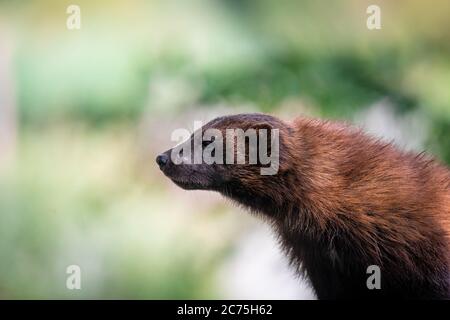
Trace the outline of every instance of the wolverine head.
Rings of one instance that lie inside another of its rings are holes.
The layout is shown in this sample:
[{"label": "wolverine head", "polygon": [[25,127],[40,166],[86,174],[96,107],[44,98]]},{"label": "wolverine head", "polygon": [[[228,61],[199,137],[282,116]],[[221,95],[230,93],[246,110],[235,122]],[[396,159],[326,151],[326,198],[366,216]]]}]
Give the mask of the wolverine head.
[{"label": "wolverine head", "polygon": [[288,153],[285,140],[289,129],[286,123],[272,116],[260,114],[240,114],[217,118],[195,130],[184,142],[169,150],[157,156],[156,161],[163,173],[182,189],[212,190],[221,192],[227,195],[244,193],[249,194],[258,192],[262,187],[267,188],[268,184],[272,184],[286,169],[286,157]]}]

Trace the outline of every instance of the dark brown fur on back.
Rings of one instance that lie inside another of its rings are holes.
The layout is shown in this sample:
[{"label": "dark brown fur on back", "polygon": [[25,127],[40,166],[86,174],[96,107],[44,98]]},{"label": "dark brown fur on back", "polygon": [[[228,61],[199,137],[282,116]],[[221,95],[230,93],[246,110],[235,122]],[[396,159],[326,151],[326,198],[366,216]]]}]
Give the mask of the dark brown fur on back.
[{"label": "dark brown fur on back", "polygon": [[[278,218],[275,223],[282,236],[283,242],[294,261],[303,266],[320,298],[378,296],[390,296],[414,298],[449,298],[449,259],[450,180],[448,171],[425,156],[399,152],[393,146],[368,137],[358,130],[338,124],[301,119],[289,125],[295,129],[287,143],[291,151],[289,162],[293,164],[288,174],[297,177],[286,184],[286,202],[293,205],[282,218]],[[382,290],[368,290],[366,284],[368,265],[377,265],[381,267]]]},{"label": "dark brown fur on back", "polygon": [[[397,297],[402,298],[450,298],[450,175],[448,169],[422,154],[407,153],[397,150],[394,146],[369,137],[359,130],[345,124],[300,118],[292,122],[285,122],[273,117],[264,115],[236,115],[217,119],[204,126],[218,129],[235,128],[246,129],[261,125],[280,129],[280,168],[278,174],[271,176],[263,176],[252,166],[232,165],[214,169],[224,181],[207,189],[218,191],[261,215],[274,226],[278,233],[284,249],[290,257],[294,266],[309,279],[319,298]],[[378,265],[381,270],[381,290],[369,290],[365,284],[369,275],[365,272],[370,265]]]}]

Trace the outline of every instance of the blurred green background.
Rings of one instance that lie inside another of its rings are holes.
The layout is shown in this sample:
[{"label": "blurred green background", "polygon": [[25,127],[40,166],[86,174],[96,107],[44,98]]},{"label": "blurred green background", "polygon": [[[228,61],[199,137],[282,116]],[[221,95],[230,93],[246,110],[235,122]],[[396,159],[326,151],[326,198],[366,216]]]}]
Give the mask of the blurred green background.
[{"label": "blurred green background", "polygon": [[[355,121],[406,146],[429,151],[445,162],[450,162],[450,1],[271,1],[267,0],[119,1],[0,1],[0,298],[239,298],[239,285],[228,291],[223,283],[241,268],[223,271],[254,224],[254,219],[214,194],[180,191],[161,175],[154,163],[154,156],[172,146],[169,133],[176,128],[192,126],[193,119],[209,120],[215,115],[237,112],[269,112],[289,119],[295,115],[306,115]],[[78,264],[82,271],[82,290],[67,290],[66,285],[66,266]],[[382,30],[368,30],[366,9],[372,3],[381,7]],[[68,30],[66,9],[71,3],[81,7],[81,30]],[[287,297],[274,289],[274,297]],[[251,251],[244,260],[254,258]]]}]

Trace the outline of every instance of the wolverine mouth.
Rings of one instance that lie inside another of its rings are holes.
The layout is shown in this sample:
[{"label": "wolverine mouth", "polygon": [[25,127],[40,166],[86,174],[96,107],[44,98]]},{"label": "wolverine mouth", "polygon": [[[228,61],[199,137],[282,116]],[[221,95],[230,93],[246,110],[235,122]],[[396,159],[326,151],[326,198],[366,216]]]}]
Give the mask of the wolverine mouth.
[{"label": "wolverine mouth", "polygon": [[203,184],[191,181],[189,181],[178,179],[171,177],[169,178],[178,186],[186,190],[195,190],[206,189],[206,188]]}]

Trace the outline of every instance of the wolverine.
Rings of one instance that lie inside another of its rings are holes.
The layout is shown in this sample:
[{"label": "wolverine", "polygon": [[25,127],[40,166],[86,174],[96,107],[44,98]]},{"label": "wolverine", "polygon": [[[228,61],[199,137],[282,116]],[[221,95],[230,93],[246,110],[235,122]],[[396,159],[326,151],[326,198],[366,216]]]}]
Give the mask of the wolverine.
[{"label": "wolverine", "polygon": [[[202,134],[212,129],[222,133],[221,140],[231,139],[226,134],[227,129],[235,129],[276,132],[278,136],[276,173],[272,174],[261,174],[261,168],[268,166],[261,161],[233,163],[225,161],[207,162],[180,162],[175,159],[186,157],[179,149],[171,149],[157,156],[156,162],[164,174],[183,189],[216,191],[238,203],[270,224],[278,234],[281,245],[297,272],[307,278],[319,299],[352,299],[356,298],[381,299],[450,299],[450,170],[424,153],[405,152],[391,144],[368,135],[360,129],[345,123],[302,118],[286,121],[264,114],[238,114],[216,118],[198,129]],[[367,271],[369,266],[378,266],[381,276],[381,288],[367,286]],[[233,154],[248,159],[252,148],[262,148],[261,140],[254,144],[247,139],[243,148],[233,148]],[[213,155],[226,158],[228,150],[219,149],[231,144],[217,144]],[[214,142],[212,138],[201,142],[204,149]],[[184,144],[194,144],[194,134]],[[268,152],[275,152],[269,142]]]}]

